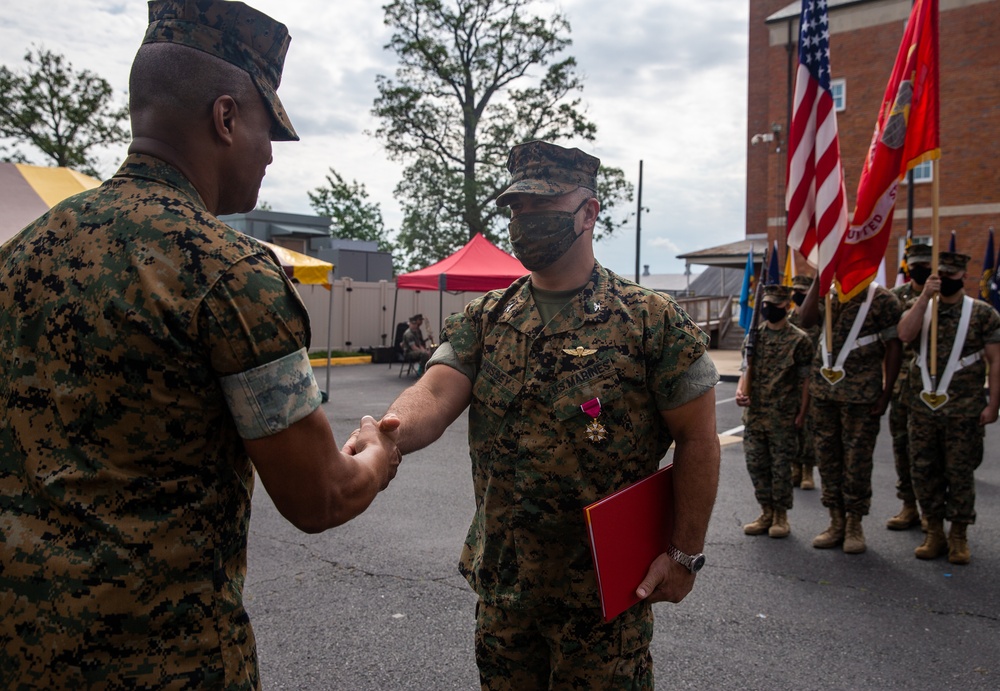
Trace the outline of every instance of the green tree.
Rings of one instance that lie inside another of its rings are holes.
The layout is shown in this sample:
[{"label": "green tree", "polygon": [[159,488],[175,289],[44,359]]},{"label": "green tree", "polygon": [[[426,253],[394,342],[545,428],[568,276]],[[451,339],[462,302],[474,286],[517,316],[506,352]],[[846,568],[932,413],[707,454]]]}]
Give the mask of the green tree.
[{"label": "green tree", "polygon": [[[506,247],[505,212],[492,204],[509,180],[504,166],[510,146],[535,139],[557,142],[572,138],[594,141],[597,127],[581,113],[581,80],[575,75],[576,59],[559,55],[570,45],[568,20],[558,13],[546,19],[527,12],[533,0],[396,0],[385,6],[385,22],[394,32],[386,47],[396,53],[400,62],[394,79],[379,74],[373,113],[381,122],[375,134],[383,142],[391,159],[406,163],[403,180],[395,190],[403,211],[403,223],[397,241],[413,268],[440,259],[478,233]],[[604,168],[599,188],[605,210],[632,199],[632,187],[620,169]],[[598,237],[610,235],[622,223],[603,213]]]},{"label": "green tree", "polygon": [[[26,70],[20,75],[0,65],[0,137],[13,139],[16,147],[27,145],[39,151],[56,166],[67,166],[95,177],[102,177],[97,168],[97,160],[92,152],[95,148],[129,141],[129,133],[121,124],[128,116],[127,106],[115,106],[111,84],[89,71],[74,72],[71,64],[61,56],[41,47],[25,53]],[[17,147],[5,160],[28,161],[24,151]]]},{"label": "green tree", "polygon": [[354,180],[349,184],[331,167],[324,187],[319,187],[307,193],[312,207],[318,215],[328,217],[332,220],[331,233],[336,238],[378,242],[378,250],[391,252],[393,248],[385,230],[380,205],[375,202],[368,202],[369,195],[364,185]]}]

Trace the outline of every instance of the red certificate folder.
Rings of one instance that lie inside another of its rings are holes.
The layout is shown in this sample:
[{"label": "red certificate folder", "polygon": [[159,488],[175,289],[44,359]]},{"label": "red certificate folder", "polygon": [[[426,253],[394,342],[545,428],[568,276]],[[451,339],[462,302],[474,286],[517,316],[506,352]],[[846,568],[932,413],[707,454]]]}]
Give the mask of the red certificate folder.
[{"label": "red certificate folder", "polygon": [[673,503],[672,464],[584,508],[604,620],[609,622],[641,599],[634,593],[656,557],[668,550],[673,526]]}]

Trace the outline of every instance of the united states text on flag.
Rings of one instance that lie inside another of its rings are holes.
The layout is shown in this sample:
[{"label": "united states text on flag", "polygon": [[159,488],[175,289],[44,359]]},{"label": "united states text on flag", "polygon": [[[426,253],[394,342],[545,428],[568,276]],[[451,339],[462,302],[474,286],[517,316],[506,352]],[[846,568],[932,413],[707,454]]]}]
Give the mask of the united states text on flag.
[{"label": "united states text on flag", "polygon": [[788,213],[788,244],[801,252],[809,264],[817,269],[820,295],[826,294],[832,281],[837,255],[848,224],[848,216],[835,109],[830,84],[830,35],[826,0],[803,0],[800,21],[798,67],[796,75],[792,119],[790,127],[786,206]]}]

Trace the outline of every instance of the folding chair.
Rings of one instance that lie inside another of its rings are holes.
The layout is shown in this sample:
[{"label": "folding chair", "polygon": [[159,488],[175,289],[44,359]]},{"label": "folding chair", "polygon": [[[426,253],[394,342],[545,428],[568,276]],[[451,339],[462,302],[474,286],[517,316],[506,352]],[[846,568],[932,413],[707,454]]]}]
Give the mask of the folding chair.
[{"label": "folding chair", "polygon": [[[408,323],[402,322],[397,324],[393,344],[394,359],[400,363],[400,367],[398,377],[402,377],[403,373],[404,365],[406,365],[406,373],[408,376],[412,374],[414,366],[418,361],[406,359],[403,347],[403,335],[408,327]],[[389,363],[390,370],[393,363]]]}]

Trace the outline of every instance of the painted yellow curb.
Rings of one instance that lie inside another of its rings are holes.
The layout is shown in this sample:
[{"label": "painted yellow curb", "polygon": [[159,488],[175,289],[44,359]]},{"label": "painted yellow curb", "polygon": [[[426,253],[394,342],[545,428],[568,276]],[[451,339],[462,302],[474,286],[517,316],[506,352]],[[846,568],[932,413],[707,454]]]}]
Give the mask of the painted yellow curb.
[{"label": "painted yellow curb", "polygon": [[367,364],[372,362],[372,355],[360,355],[352,357],[341,357],[329,359],[325,358],[310,359],[310,364],[314,367],[339,366],[344,365]]}]

